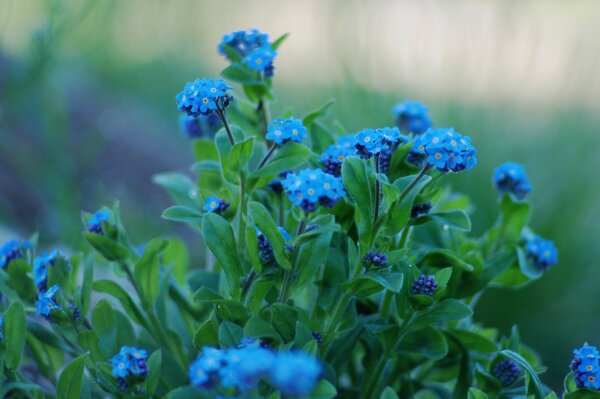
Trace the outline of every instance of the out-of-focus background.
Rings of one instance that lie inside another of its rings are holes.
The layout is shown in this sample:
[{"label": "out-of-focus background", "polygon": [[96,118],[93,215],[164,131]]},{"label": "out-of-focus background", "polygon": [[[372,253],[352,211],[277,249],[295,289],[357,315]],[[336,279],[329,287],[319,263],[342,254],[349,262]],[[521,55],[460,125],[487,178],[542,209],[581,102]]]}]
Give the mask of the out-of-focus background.
[{"label": "out-of-focus background", "polygon": [[290,106],[300,115],[334,98],[338,99],[332,115],[350,130],[392,124],[391,105],[407,97],[428,103],[436,126],[452,126],[471,137],[478,149],[479,165],[471,172],[451,177],[452,184],[473,197],[475,232],[480,232],[494,222],[497,206],[490,178],[493,167],[508,159],[525,164],[533,184],[533,229],[556,242],[562,261],[542,279],[519,292],[489,291],[479,303],[476,316],[485,325],[498,325],[505,334],[516,323],[524,340],[541,353],[549,368],[544,381],[559,390],[574,346],[587,342],[600,345],[600,262],[600,191],[597,183],[600,158],[600,2],[592,0],[487,1],[399,0],[278,1],[206,0],[200,1],[118,0],[1,0],[0,7],[0,239],[40,232],[42,247],[80,242],[80,209],[92,211],[119,198],[126,224],[139,243],[156,234],[180,234],[180,227],[159,218],[171,201],[150,180],[157,171],[187,171],[193,158],[189,140],[179,134],[174,97],[186,81],[203,76],[216,76],[227,64],[214,50],[223,33],[254,26],[275,36],[291,32],[276,61],[275,89],[279,98],[272,111],[273,116]]}]

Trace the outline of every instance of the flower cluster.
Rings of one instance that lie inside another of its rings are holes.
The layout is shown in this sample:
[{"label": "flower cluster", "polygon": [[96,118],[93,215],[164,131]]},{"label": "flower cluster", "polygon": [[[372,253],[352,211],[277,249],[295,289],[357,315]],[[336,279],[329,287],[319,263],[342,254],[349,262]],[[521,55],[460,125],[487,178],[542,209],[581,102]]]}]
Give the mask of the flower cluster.
[{"label": "flower cluster", "polygon": [[36,302],[37,315],[40,315],[49,318],[52,312],[56,310],[62,310],[57,301],[56,294],[60,291],[60,287],[58,285],[54,285],[46,291],[40,294],[39,298]]},{"label": "flower cluster", "polygon": [[304,211],[311,212],[315,210],[318,203],[326,207],[333,207],[344,195],[344,189],[340,178],[328,174],[319,169],[305,169],[295,173],[290,173],[282,183],[288,197],[293,204],[301,206]]},{"label": "flower cluster", "polygon": [[417,135],[421,134],[431,127],[432,122],[428,114],[428,108],[419,102],[406,100],[395,105],[392,110],[393,113],[396,117],[396,124],[402,132],[408,132]]},{"label": "flower cluster", "polygon": [[545,271],[558,262],[558,252],[552,241],[544,239],[538,236],[535,236],[526,242],[525,247],[528,257],[533,263],[533,264],[538,270]]},{"label": "flower cluster", "polygon": [[369,159],[374,156],[378,156],[383,152],[393,148],[402,142],[407,142],[410,140],[406,137],[401,135],[399,130],[396,128],[385,127],[387,128],[369,129],[365,129],[357,133],[355,136],[356,143],[355,144],[356,153],[363,159]]},{"label": "flower cluster", "polygon": [[422,274],[414,281],[411,287],[411,291],[413,295],[422,295],[433,296],[438,286],[438,283],[433,275],[426,275]]},{"label": "flower cluster", "polygon": [[203,137],[210,138],[217,132],[221,125],[221,122],[216,114],[212,113],[206,115],[200,115],[196,117],[187,115],[185,114],[180,116],[180,130],[183,135],[189,138],[199,138]]},{"label": "flower cluster", "polygon": [[189,378],[192,385],[199,388],[212,389],[219,387],[234,389],[239,392],[246,392],[256,388],[260,380],[268,380],[285,395],[307,395],[312,391],[321,373],[321,366],[315,358],[301,352],[282,352],[276,353],[268,349],[255,345],[243,345],[239,348],[221,349],[205,347],[200,355],[191,365],[189,369]]},{"label": "flower cluster", "polygon": [[237,31],[224,35],[222,42],[218,46],[219,52],[224,55],[232,61],[234,61],[229,55],[226,50],[226,46],[230,48],[242,58],[243,63],[250,68],[259,72],[264,72],[265,76],[269,77],[273,75],[273,61],[278,54],[273,48],[268,35],[255,29],[243,30]]},{"label": "flower cluster", "polygon": [[96,234],[103,234],[102,223],[108,221],[110,216],[109,212],[104,210],[99,210],[94,213],[87,221],[87,228],[88,232]]},{"label": "flower cluster", "polygon": [[267,130],[266,139],[274,142],[277,144],[284,144],[289,141],[294,141],[300,143],[306,139],[307,135],[307,129],[303,124],[302,120],[291,117],[287,119],[276,118],[269,125]]},{"label": "flower cluster", "polygon": [[220,214],[224,214],[230,205],[230,203],[222,198],[218,198],[217,196],[210,196],[206,198],[205,203],[203,207],[203,210],[210,213],[213,212]]},{"label": "flower cluster", "polygon": [[111,359],[112,375],[117,378],[117,380],[121,388],[124,389],[130,385],[127,383],[135,379],[143,379],[148,372],[148,367],[147,362],[148,358],[146,350],[140,349],[134,347],[122,346],[119,353]]},{"label": "flower cluster", "polygon": [[[256,227],[258,243],[259,255],[261,261],[264,265],[268,265],[274,262],[275,258],[272,246],[267,237]],[[278,229],[287,244],[291,238],[290,234],[283,228],[283,227],[279,226]]]},{"label": "flower cluster", "polygon": [[379,267],[383,267],[387,266],[388,260],[387,255],[386,255],[382,252],[369,251],[364,257],[363,260],[367,268],[371,267],[372,266]]},{"label": "flower cluster", "polygon": [[582,389],[584,388],[598,390],[600,389],[600,367],[599,365],[600,355],[596,347],[585,344],[584,346],[573,351],[574,357],[570,365],[570,367],[575,376],[575,381],[578,388]]},{"label": "flower cluster", "polygon": [[320,157],[318,161],[324,165],[324,171],[329,174],[339,177],[341,174],[341,166],[344,160],[347,158],[356,156],[355,147],[355,139],[353,135],[349,136],[340,136],[335,144],[329,145]]},{"label": "flower cluster", "polygon": [[411,210],[411,218],[417,218],[421,216],[426,215],[429,213],[432,208],[432,204],[429,202],[424,202],[420,203],[414,204]]},{"label": "flower cluster", "polygon": [[11,261],[18,259],[24,259],[26,256],[26,250],[32,246],[28,241],[10,240],[2,245],[0,248],[0,267],[3,269],[7,268]]},{"label": "flower cluster", "polygon": [[44,253],[36,258],[34,262],[34,266],[33,270],[34,276],[34,281],[39,292],[41,293],[45,292],[47,288],[48,268],[54,265],[59,255],[61,255],[56,249],[49,254]]},{"label": "flower cluster", "polygon": [[522,368],[520,367],[518,363],[511,359],[506,359],[495,364],[493,368],[492,373],[501,383],[504,386],[510,386],[518,379],[522,372]]},{"label": "flower cluster", "polygon": [[522,165],[512,162],[506,162],[494,170],[493,175],[493,182],[497,189],[501,193],[512,193],[516,198],[521,200],[525,198],[532,188],[530,183],[526,175],[525,170]]},{"label": "flower cluster", "polygon": [[477,163],[475,147],[471,144],[470,137],[462,135],[451,128],[442,128],[438,129],[430,129],[425,133],[416,138],[407,160],[417,166],[422,167],[427,164],[435,167],[442,172],[457,172],[473,168]]},{"label": "flower cluster", "polygon": [[202,115],[208,115],[215,112],[221,112],[230,104],[232,97],[228,94],[228,90],[232,89],[224,79],[216,79],[202,78],[186,84],[183,91],[176,96],[177,105],[179,110],[185,112],[190,116],[196,117]]}]

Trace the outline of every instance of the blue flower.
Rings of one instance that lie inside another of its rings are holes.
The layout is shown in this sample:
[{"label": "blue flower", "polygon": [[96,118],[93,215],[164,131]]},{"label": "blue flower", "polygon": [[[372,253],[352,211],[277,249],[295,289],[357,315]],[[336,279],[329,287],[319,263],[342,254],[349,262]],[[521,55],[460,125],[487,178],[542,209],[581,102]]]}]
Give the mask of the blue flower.
[{"label": "blue flower", "polygon": [[392,110],[393,114],[396,115],[396,124],[401,131],[418,135],[423,133],[432,126],[432,122],[428,114],[428,108],[422,104],[415,101],[405,100],[400,103],[395,105]]},{"label": "blue flower", "polygon": [[48,254],[44,253],[36,258],[34,262],[34,266],[33,270],[34,276],[34,281],[39,292],[42,293],[46,291],[47,287],[48,267],[52,267],[56,261],[58,257],[63,255],[59,251],[55,250]]},{"label": "blue flower", "polygon": [[99,210],[94,213],[87,221],[87,228],[88,232],[98,234],[103,234],[102,223],[108,221],[110,217],[110,213],[105,210]]},{"label": "blue flower", "polygon": [[407,158],[407,161],[417,166],[422,167],[428,164],[435,167],[442,172],[456,172],[470,169],[475,166],[477,162],[476,155],[476,149],[471,143],[470,138],[454,131],[452,128],[443,128],[439,129],[430,129],[425,133],[415,138],[412,148]]},{"label": "blue flower", "polygon": [[294,141],[300,143],[307,137],[307,130],[300,119],[296,119],[291,117],[287,119],[274,119],[269,125],[267,130],[266,139],[274,142],[278,144],[283,144],[289,141]]},{"label": "blue flower", "polygon": [[522,372],[522,368],[515,361],[511,359],[506,359],[495,364],[495,365],[492,371],[493,375],[501,382],[503,386],[510,386],[518,379]]},{"label": "blue flower", "polygon": [[244,64],[248,66],[251,69],[259,72],[263,72],[269,68],[272,64],[274,60],[278,53],[269,46],[263,46],[253,51],[243,59]]},{"label": "blue flower", "polygon": [[176,96],[177,105],[179,110],[185,112],[190,116],[208,115],[214,112],[222,112],[230,103],[232,98],[227,92],[233,88],[222,79],[216,79],[202,78],[186,84],[183,91]]},{"label": "blue flower", "polygon": [[284,395],[297,396],[306,396],[312,392],[322,372],[322,366],[315,358],[307,354],[300,352],[281,352],[276,355],[274,365],[270,371],[270,379],[277,389],[281,391]]},{"label": "blue flower", "polygon": [[2,245],[0,248],[0,268],[5,269],[10,263],[10,262],[16,259],[24,259],[26,256],[26,250],[31,247],[30,241],[10,240]]},{"label": "blue flower", "polygon": [[270,350],[258,347],[247,346],[247,347],[232,349],[227,350],[225,356],[225,366],[219,370],[219,374],[221,385],[227,388],[236,387],[239,391],[244,392],[255,388],[260,380],[266,377],[270,371],[274,366],[274,355]]},{"label": "blue flower", "polygon": [[584,346],[573,351],[574,357],[570,365],[570,367],[574,374],[577,387],[581,389],[586,388],[596,390],[600,389],[600,369],[599,360],[600,356],[596,347],[585,344]]},{"label": "blue flower", "polygon": [[189,138],[202,138],[200,137],[210,138],[218,131],[221,126],[221,122],[217,115],[213,113],[206,115],[200,115],[196,117],[187,115],[185,114],[180,116],[180,130],[183,135]]},{"label": "blue flower", "polygon": [[545,271],[546,270],[558,262],[558,251],[552,241],[543,239],[539,236],[535,236],[527,241],[525,245],[525,249],[527,253],[528,258],[532,261],[534,266],[539,270]]},{"label": "blue flower", "polygon": [[339,177],[341,174],[341,166],[344,160],[350,157],[356,157],[355,147],[355,139],[353,135],[349,136],[340,136],[336,144],[329,145],[320,157],[318,161],[324,165],[324,171],[329,174]]},{"label": "blue flower", "polygon": [[531,185],[526,175],[525,170],[522,165],[512,162],[506,162],[494,170],[493,175],[493,182],[500,193],[504,193],[508,192],[514,195],[518,199],[524,199],[527,194],[532,190]]},{"label": "blue flower", "polygon": [[111,359],[112,370],[112,374],[119,379],[124,379],[130,377],[145,377],[148,371],[147,361],[148,359],[147,351],[143,349],[139,349],[135,347],[122,346],[119,353]]},{"label": "blue flower", "polygon": [[37,315],[41,315],[47,318],[51,315],[52,311],[58,310],[62,309],[61,308],[56,301],[55,296],[61,288],[57,285],[55,285],[43,293],[41,293],[37,301],[36,300]]},{"label": "blue flower", "polygon": [[438,286],[438,283],[433,275],[426,275],[422,274],[414,281],[411,287],[411,291],[413,295],[426,295],[431,297],[435,292]]},{"label": "blue flower", "polygon": [[290,173],[282,183],[288,197],[293,204],[300,206],[307,212],[311,212],[315,210],[317,204],[327,207],[333,207],[345,194],[341,179],[326,173],[319,169],[304,169],[297,173]]},{"label": "blue flower", "polygon": [[[274,262],[275,258],[272,246],[267,237],[256,227],[257,236],[258,242],[259,256],[261,261],[264,265],[268,265]],[[290,235],[283,227],[279,226],[278,229],[285,241],[287,242],[291,239]]]},{"label": "blue flower", "polygon": [[266,46],[270,47],[271,45],[268,34],[263,33],[254,28],[250,30],[242,30],[229,33],[224,35],[221,43],[219,44],[218,49],[221,54],[229,58],[229,56],[225,50],[226,45],[242,57],[246,57],[255,50]]},{"label": "blue flower", "polygon": [[282,179],[283,179],[292,171],[285,171],[281,173],[280,173],[278,177],[269,183],[268,185],[271,190],[277,194],[281,194],[283,191]]},{"label": "blue flower", "polygon": [[366,263],[367,267],[373,266],[378,267],[383,267],[387,266],[388,259],[386,255],[382,252],[369,251],[364,257],[364,262]]},{"label": "blue flower", "polygon": [[357,154],[364,159],[369,159],[374,156],[378,156],[384,152],[391,149],[395,149],[398,144],[402,142],[408,142],[408,138],[401,135],[398,129],[386,127],[387,128],[369,129],[365,129],[359,132],[355,136],[355,149]]},{"label": "blue flower", "polygon": [[230,205],[230,203],[221,198],[219,198],[216,196],[208,196],[205,201],[205,205],[203,206],[203,210],[210,213],[213,212],[217,213],[222,214],[227,210]]}]

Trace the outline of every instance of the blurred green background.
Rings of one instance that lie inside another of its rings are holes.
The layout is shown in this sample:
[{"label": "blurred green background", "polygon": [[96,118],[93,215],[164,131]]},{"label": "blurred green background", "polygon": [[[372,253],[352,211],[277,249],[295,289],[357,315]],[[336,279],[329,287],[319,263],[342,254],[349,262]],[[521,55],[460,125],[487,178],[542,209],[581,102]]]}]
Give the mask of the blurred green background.
[{"label": "blurred green background", "polygon": [[598,260],[600,256],[600,190],[595,176],[600,164],[600,33],[598,1],[468,1],[423,0],[407,1],[312,0],[296,1],[212,1],[106,0],[101,1],[1,0],[0,8],[0,239],[40,232],[43,248],[68,243],[74,248],[81,244],[79,211],[92,211],[119,198],[125,222],[139,243],[157,234],[185,234],[192,247],[198,238],[159,217],[171,200],[150,181],[153,174],[165,171],[187,171],[192,160],[191,143],[179,134],[174,97],[186,81],[203,76],[216,76],[227,64],[214,50],[223,33],[254,26],[275,36],[291,32],[276,62],[274,116],[291,105],[299,116],[333,98],[338,99],[332,116],[350,130],[392,124],[391,105],[407,97],[428,103],[436,126],[451,126],[471,136],[478,149],[479,166],[473,171],[448,178],[455,187],[471,196],[476,207],[473,219],[476,234],[492,224],[497,214],[496,195],[490,183],[491,170],[506,159],[524,163],[534,186],[532,228],[558,245],[561,262],[542,279],[520,291],[489,291],[479,303],[476,315],[479,321],[507,333],[513,324],[519,324],[523,339],[541,353],[549,369],[543,380],[559,390],[574,347],[585,341],[600,346],[600,305]]}]

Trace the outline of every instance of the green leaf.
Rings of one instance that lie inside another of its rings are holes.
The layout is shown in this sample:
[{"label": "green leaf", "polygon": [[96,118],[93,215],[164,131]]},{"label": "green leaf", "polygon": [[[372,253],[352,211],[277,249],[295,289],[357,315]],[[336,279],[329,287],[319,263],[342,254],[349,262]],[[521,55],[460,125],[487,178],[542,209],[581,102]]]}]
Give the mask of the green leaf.
[{"label": "green leaf", "polygon": [[215,313],[212,313],[210,318],[201,324],[194,334],[193,340],[195,347],[200,348],[206,346],[215,346],[219,345],[219,324]]},{"label": "green leaf", "polygon": [[429,359],[438,360],[444,358],[448,352],[448,346],[445,338],[443,334],[435,328],[429,326],[419,330],[409,332],[403,336],[399,344],[399,348],[400,352],[406,352],[419,354]]},{"label": "green leaf", "polygon": [[450,332],[461,341],[464,346],[468,349],[486,353],[495,353],[498,349],[498,345],[494,342],[488,338],[476,332],[456,329],[450,329]]},{"label": "green leaf", "polygon": [[204,161],[199,161],[193,164],[190,170],[195,172],[210,171],[220,172],[221,170],[221,163],[213,160],[202,160]]},{"label": "green leaf", "polygon": [[312,155],[312,151],[307,147],[301,144],[290,141],[279,148],[272,158],[268,162],[266,165],[252,173],[251,177],[255,178],[267,176],[274,176],[288,170],[294,169],[309,160]]},{"label": "green leaf", "polygon": [[478,389],[474,388],[470,388],[468,392],[468,399],[488,399],[488,395]]},{"label": "green leaf", "polygon": [[164,399],[188,399],[192,398],[197,399],[214,399],[214,395],[204,390],[190,386],[184,386],[175,389],[167,393]]},{"label": "green leaf", "polygon": [[86,351],[90,353],[93,362],[100,362],[105,360],[105,359],[101,352],[99,344],[100,344],[99,338],[96,331],[91,330],[81,331],[77,337],[77,341],[82,347]]},{"label": "green leaf", "polygon": [[442,211],[429,214],[418,218],[417,220],[419,224],[425,223],[430,220],[434,220],[442,224],[458,230],[466,231],[467,232],[471,230],[471,222],[469,217],[464,211],[460,210],[453,210],[449,211]]},{"label": "green leaf", "polygon": [[258,236],[257,232],[255,228],[251,226],[246,226],[246,249],[249,257],[254,269],[258,273],[262,273],[263,265],[260,259],[258,244]]},{"label": "green leaf", "polygon": [[92,316],[92,324],[95,331],[100,335],[104,334],[113,327],[115,323],[115,319],[114,312],[111,305],[108,300],[104,299],[98,302],[93,311]]},{"label": "green leaf", "polygon": [[524,275],[531,279],[538,279],[543,275],[543,271],[539,270],[532,266],[531,262],[527,259],[527,255],[525,253],[522,248],[517,248],[517,254],[518,264],[521,271]]},{"label": "green leaf", "polygon": [[[419,181],[401,201],[396,201],[391,207],[388,213],[388,217],[384,225],[383,233],[389,236],[395,235],[403,229],[409,221],[414,201],[416,197],[420,192],[431,180],[430,176],[424,175]],[[402,192],[407,188],[416,177],[418,175],[414,175],[397,179],[393,184]]]},{"label": "green leaf", "polygon": [[515,361],[520,364],[530,377],[530,383],[527,389],[527,394],[533,394],[536,399],[544,399],[544,390],[540,380],[536,373],[532,367],[522,356],[515,352],[510,350],[502,350],[500,354],[509,358]]},{"label": "green leaf", "polygon": [[311,393],[309,397],[311,399],[331,399],[337,397],[337,391],[335,387],[328,381],[322,378]]},{"label": "green leaf", "polygon": [[581,390],[574,392],[565,394],[564,398],[562,399],[600,399],[600,392],[596,392],[587,390]]},{"label": "green leaf", "polygon": [[162,257],[163,263],[166,267],[170,267],[173,275],[178,283],[183,285],[186,284],[186,278],[189,266],[189,258],[187,248],[184,242],[177,239],[171,238],[167,247],[164,251]]},{"label": "green leaf", "polygon": [[380,397],[380,399],[399,399],[398,395],[396,393],[392,388],[388,386],[388,387],[385,388]]},{"label": "green leaf", "polygon": [[298,311],[292,307],[288,305],[278,303],[271,306],[271,323],[276,330],[285,342],[289,342],[293,340],[295,335],[296,323],[298,319]]},{"label": "green leaf", "polygon": [[408,327],[412,330],[436,323],[460,320],[472,315],[472,309],[463,303],[455,299],[447,299],[438,303],[429,309],[420,311],[415,313],[415,317]]},{"label": "green leaf", "polygon": [[273,339],[277,341],[281,341],[281,337],[279,335],[275,330],[272,325],[260,317],[255,316],[250,318],[244,328],[244,336],[248,337],[263,338],[268,338]]},{"label": "green leaf", "polygon": [[85,363],[90,353],[86,353],[72,360],[64,369],[59,378],[57,388],[57,397],[67,399],[78,399],[82,397],[83,378],[85,369]]},{"label": "green leaf", "polygon": [[423,265],[443,267],[449,265],[468,272],[472,272],[476,269],[474,267],[461,259],[455,252],[445,249],[435,249],[428,252],[419,263]]},{"label": "green leaf", "polygon": [[253,153],[254,145],[255,141],[255,137],[250,137],[245,140],[237,143],[233,146],[229,155],[229,167],[231,171],[238,172],[244,168],[251,157]]},{"label": "green leaf", "polygon": [[285,248],[286,246],[286,242],[273,219],[266,208],[259,202],[251,201],[248,205],[248,212],[254,222],[270,242],[277,262],[283,269],[291,269],[292,265],[287,256]]},{"label": "green leaf", "polygon": [[128,293],[119,285],[115,282],[110,280],[99,280],[94,282],[93,287],[95,291],[107,293],[119,300],[124,310],[134,322],[144,327],[148,327],[145,321],[145,319],[141,311]]},{"label": "green leaf", "polygon": [[320,118],[324,117],[328,115],[332,106],[335,104],[336,100],[330,100],[320,108],[310,113],[303,118],[303,122],[304,126],[308,127],[316,120]]},{"label": "green leaf", "polygon": [[180,205],[175,205],[177,206],[172,206],[163,211],[162,216],[165,219],[179,222],[188,223],[195,225],[201,225],[202,221],[203,214],[196,210],[186,206]]},{"label": "green leaf", "polygon": [[287,38],[289,35],[289,33],[286,33],[276,39],[272,44],[271,47],[273,50],[277,50],[280,46]]},{"label": "green leaf", "polygon": [[[354,202],[357,210],[355,217],[359,230],[359,234],[362,242],[366,236],[370,238],[372,230],[373,209],[374,197],[374,179],[370,177],[370,173],[365,164],[360,158],[347,158],[342,165],[342,177],[343,185]],[[365,253],[370,248],[362,248],[361,251]]]},{"label": "green leaf", "polygon": [[150,241],[147,245],[141,257],[136,264],[134,270],[135,277],[141,287],[145,297],[145,300],[151,302],[155,300],[158,294],[159,288],[159,269],[160,267],[159,256],[165,249],[169,245],[169,241],[161,238],[157,238]]},{"label": "green leaf", "polygon": [[244,84],[258,84],[262,83],[257,79],[257,73],[249,68],[239,63],[235,63],[224,69],[221,74],[224,78],[230,81],[239,83]]},{"label": "green leaf", "polygon": [[33,281],[30,276],[31,272],[31,267],[29,263],[22,259],[16,259],[12,261],[6,271],[9,277],[8,282],[8,286],[14,289],[19,297],[20,298],[27,303],[33,303],[35,300],[37,290]]},{"label": "green leaf", "polygon": [[[6,350],[6,367],[12,371],[16,371],[20,365],[24,350],[27,333],[26,326],[25,312],[23,304],[19,301],[12,302],[4,314],[4,335]],[[9,266],[12,267],[14,262]]]},{"label": "green leaf", "polygon": [[369,296],[386,289],[395,293],[399,293],[402,287],[404,277],[402,273],[377,271],[371,271],[356,277],[344,283],[341,287],[344,292],[351,292],[360,297],[364,297]]},{"label": "green leaf", "polygon": [[153,176],[153,182],[158,185],[166,189],[177,204],[193,207],[196,201],[192,195],[196,190],[196,187],[193,181],[188,177],[179,173],[161,173]]},{"label": "green leaf", "polygon": [[89,233],[84,233],[84,236],[91,245],[105,258],[110,261],[123,261],[129,258],[130,252],[126,247],[119,243],[103,235],[87,232]]},{"label": "green leaf", "polygon": [[228,321],[223,321],[219,328],[219,341],[222,347],[237,347],[241,342],[243,335],[243,329],[239,326],[235,324]]},{"label": "green leaf", "polygon": [[231,225],[224,219],[218,215],[211,213],[204,215],[202,228],[203,232],[203,236],[207,245],[223,269],[233,298],[239,298],[240,292],[240,277],[242,273],[242,267],[240,261],[233,231]]},{"label": "green leaf", "polygon": [[84,272],[82,285],[81,290],[81,314],[85,317],[89,310],[91,302],[91,298],[92,288],[94,277],[94,265],[90,257],[86,257],[84,261]]},{"label": "green leaf", "polygon": [[147,363],[148,365],[148,372],[145,383],[146,389],[146,394],[148,397],[152,397],[155,391],[158,384],[161,372],[162,358],[162,351],[159,349],[152,354],[149,358]]}]

